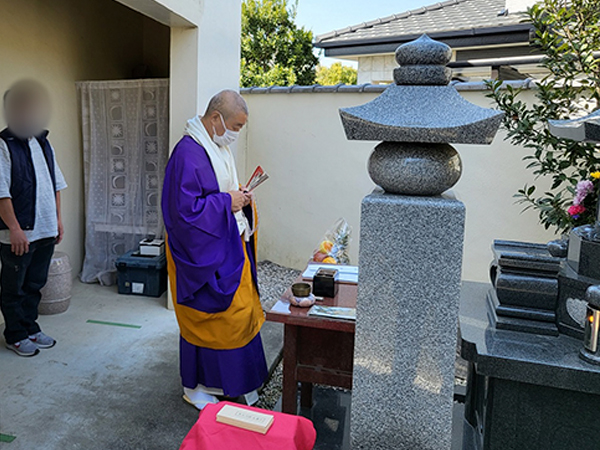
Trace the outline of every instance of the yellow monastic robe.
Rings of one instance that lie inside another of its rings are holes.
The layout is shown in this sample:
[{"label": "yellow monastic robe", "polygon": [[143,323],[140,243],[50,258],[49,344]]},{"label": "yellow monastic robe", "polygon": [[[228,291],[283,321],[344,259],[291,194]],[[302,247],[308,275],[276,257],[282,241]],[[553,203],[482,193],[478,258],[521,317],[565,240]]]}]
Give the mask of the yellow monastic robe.
[{"label": "yellow monastic robe", "polygon": [[[176,266],[170,251],[167,238],[166,252],[170,284],[176,314],[182,337],[192,345],[218,350],[224,350],[240,348],[246,345],[258,334],[265,319],[257,290],[252,276],[251,265],[248,255],[246,243],[242,240],[245,259],[240,284],[228,309],[218,313],[206,313],[177,303],[176,282]],[[256,234],[251,238],[256,240]]]}]

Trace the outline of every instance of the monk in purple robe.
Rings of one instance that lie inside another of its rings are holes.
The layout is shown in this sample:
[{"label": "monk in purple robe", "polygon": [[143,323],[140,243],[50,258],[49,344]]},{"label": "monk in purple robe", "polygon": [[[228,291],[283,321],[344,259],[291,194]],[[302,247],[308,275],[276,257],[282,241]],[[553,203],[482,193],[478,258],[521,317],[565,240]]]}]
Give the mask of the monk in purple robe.
[{"label": "monk in purple robe", "polygon": [[239,182],[232,153],[229,148],[247,121],[248,111],[246,103],[237,92],[226,90],[215,95],[210,101],[205,114],[188,121],[184,136],[175,147],[167,165],[162,198],[162,209],[167,235],[167,258],[176,314],[180,329],[180,368],[185,400],[201,410],[207,403],[217,403],[217,396],[244,397],[247,404],[254,404],[258,399],[257,389],[263,384],[267,376],[267,368],[259,331],[265,319],[259,297],[256,270],[256,219],[253,197]]}]

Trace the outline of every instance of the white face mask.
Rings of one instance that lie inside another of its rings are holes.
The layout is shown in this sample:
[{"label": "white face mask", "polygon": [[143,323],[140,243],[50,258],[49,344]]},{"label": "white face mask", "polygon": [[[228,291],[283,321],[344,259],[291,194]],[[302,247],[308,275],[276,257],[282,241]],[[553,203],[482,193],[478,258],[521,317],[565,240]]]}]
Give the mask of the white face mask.
[{"label": "white face mask", "polygon": [[225,130],[224,134],[220,136],[217,134],[215,129],[213,126],[213,131],[214,133],[212,137],[213,141],[220,147],[225,147],[230,145],[237,140],[239,136],[239,132],[235,132],[227,128],[222,115],[219,113],[220,118],[222,123]]}]

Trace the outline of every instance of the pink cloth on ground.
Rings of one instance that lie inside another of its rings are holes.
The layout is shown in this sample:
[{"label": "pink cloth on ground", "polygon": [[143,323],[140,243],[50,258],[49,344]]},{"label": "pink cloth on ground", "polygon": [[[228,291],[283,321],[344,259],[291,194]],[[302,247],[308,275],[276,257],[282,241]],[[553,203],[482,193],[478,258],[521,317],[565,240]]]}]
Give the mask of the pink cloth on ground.
[{"label": "pink cloth on ground", "polygon": [[[182,443],[180,450],[234,450],[238,449],[249,450],[312,450],[316,440],[316,432],[311,421],[303,417],[265,410],[227,402],[207,405],[201,413],[198,420],[194,425]],[[246,409],[274,415],[274,422],[266,434],[246,430],[222,423],[216,422],[216,414],[227,404]]]}]

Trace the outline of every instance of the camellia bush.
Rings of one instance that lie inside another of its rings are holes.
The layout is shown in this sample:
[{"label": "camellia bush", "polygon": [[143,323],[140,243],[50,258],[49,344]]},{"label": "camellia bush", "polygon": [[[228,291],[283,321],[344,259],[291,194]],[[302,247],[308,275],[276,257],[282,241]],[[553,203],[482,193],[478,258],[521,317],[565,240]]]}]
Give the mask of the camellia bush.
[{"label": "camellia bush", "polygon": [[534,34],[531,44],[538,47],[545,55],[540,65],[548,70],[548,75],[538,81],[533,104],[527,104],[519,97],[523,90],[508,86],[504,87],[501,80],[487,82],[492,92],[487,96],[493,99],[505,114],[503,125],[508,133],[508,140],[531,151],[524,159],[536,180],[542,177],[551,177],[552,183],[550,190],[540,192],[534,183],[525,185],[515,196],[528,209],[538,210],[540,223],[547,229],[551,228],[558,233],[564,233],[573,227],[593,222],[595,218],[600,172],[600,149],[598,145],[557,138],[550,134],[547,120],[558,119],[571,119],[587,115],[600,107],[600,0],[543,0],[528,10],[528,18],[533,23]]}]

